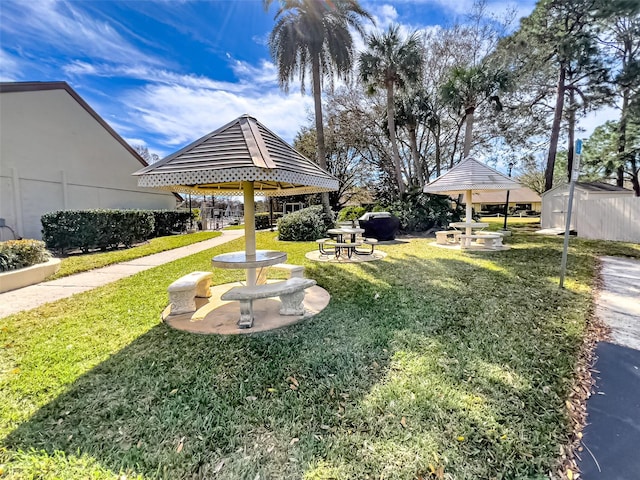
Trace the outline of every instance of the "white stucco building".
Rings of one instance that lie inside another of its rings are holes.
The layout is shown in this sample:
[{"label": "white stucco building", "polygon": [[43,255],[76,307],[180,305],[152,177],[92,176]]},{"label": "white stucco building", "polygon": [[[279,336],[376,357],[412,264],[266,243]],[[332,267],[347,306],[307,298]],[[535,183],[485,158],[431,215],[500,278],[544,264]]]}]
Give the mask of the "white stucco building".
[{"label": "white stucco building", "polygon": [[[0,83],[0,225],[5,224],[23,238],[42,238],[40,218],[44,213],[61,210],[105,208],[140,209],[173,209],[176,205],[176,195],[164,191],[138,187],[136,178],[130,174],[148,164],[65,82],[27,82],[23,83]],[[0,228],[0,240],[10,239],[6,228]]]}]

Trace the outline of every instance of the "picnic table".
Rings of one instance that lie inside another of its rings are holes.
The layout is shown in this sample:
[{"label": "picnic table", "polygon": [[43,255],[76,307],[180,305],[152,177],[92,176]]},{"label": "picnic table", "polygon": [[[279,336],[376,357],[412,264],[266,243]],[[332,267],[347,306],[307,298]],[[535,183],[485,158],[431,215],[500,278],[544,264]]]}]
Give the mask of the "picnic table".
[{"label": "picnic table", "polygon": [[[358,238],[358,235],[364,234],[364,229],[353,227],[344,227],[340,228],[329,229],[327,232],[333,239],[321,239],[317,240],[319,250],[322,255],[335,255],[336,259],[345,256],[350,259],[355,252],[358,255],[371,255],[374,249],[374,245],[378,240]],[[366,248],[359,250],[358,247],[366,246]]]}]

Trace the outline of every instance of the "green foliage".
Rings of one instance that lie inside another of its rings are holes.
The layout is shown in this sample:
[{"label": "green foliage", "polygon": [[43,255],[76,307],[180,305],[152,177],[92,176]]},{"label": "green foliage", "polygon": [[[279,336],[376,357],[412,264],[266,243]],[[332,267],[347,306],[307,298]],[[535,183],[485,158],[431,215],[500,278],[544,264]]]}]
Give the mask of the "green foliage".
[{"label": "green foliage", "polygon": [[355,206],[350,206],[344,208],[340,210],[337,217],[337,221],[341,221],[356,220],[366,213],[367,209],[363,207]]},{"label": "green foliage", "polygon": [[278,232],[280,240],[293,241],[312,241],[326,236],[326,231],[334,225],[332,218],[325,214],[321,205],[316,205],[289,214],[281,218],[278,222]]},{"label": "green foliage", "polygon": [[447,225],[451,222],[459,221],[464,214],[463,208],[459,206],[452,209],[450,198],[440,195],[433,195],[425,194],[418,190],[409,192],[400,200],[393,203],[389,206],[389,211],[400,219],[401,230],[415,232],[425,231],[437,226],[442,227]]},{"label": "green foliage", "polygon": [[[255,216],[255,226],[256,230],[260,230],[267,229],[271,228],[270,215],[269,213],[256,213]],[[282,217],[282,212],[273,212],[273,218],[277,225],[278,219]]]},{"label": "green foliage", "polygon": [[11,240],[0,243],[0,271],[5,271],[18,269],[49,261],[50,255],[46,249],[44,241],[26,239],[24,240]]},{"label": "green foliage", "polygon": [[199,209],[193,209],[198,211],[198,216],[194,213],[190,216],[189,211],[165,210],[154,210],[152,211],[154,219],[154,228],[153,237],[159,237],[171,235],[186,231],[191,220],[199,216]]},{"label": "green foliage", "polygon": [[42,216],[41,220],[43,227],[43,239],[48,248],[63,251],[69,249],[79,248],[84,252],[97,248],[104,250],[117,247],[121,245],[128,247],[135,243],[151,237],[154,230],[154,215],[152,211],[129,210],[68,210],[48,213]]}]

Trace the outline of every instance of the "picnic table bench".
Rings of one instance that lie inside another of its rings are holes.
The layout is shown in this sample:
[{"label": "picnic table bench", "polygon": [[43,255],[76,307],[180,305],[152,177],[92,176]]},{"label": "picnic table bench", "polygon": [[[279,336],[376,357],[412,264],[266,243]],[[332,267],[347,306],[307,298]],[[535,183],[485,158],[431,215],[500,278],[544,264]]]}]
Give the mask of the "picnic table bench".
[{"label": "picnic table bench", "polygon": [[281,302],[280,315],[304,315],[304,307],[303,302],[305,293],[305,289],[315,285],[316,281],[312,279],[300,278],[291,278],[283,281],[261,285],[249,286],[240,286],[232,288],[221,296],[221,300],[236,300],[240,302],[240,318],[238,322],[238,328],[251,328],[254,320],[253,307],[253,301],[257,299],[269,298],[278,296]]},{"label": "picnic table bench", "polygon": [[195,271],[186,275],[173,282],[168,288],[169,297],[171,309],[169,315],[176,315],[195,312],[196,308],[195,297],[206,298],[211,296],[210,288],[212,272]]},{"label": "picnic table bench", "polygon": [[[482,233],[478,232],[480,233],[468,235],[462,234],[460,236],[460,244],[462,249],[469,249],[475,246],[481,246],[487,248],[493,248],[496,246],[502,246],[502,236],[498,233],[494,233],[488,232]],[[471,243],[475,240],[476,242],[475,244]]]}]

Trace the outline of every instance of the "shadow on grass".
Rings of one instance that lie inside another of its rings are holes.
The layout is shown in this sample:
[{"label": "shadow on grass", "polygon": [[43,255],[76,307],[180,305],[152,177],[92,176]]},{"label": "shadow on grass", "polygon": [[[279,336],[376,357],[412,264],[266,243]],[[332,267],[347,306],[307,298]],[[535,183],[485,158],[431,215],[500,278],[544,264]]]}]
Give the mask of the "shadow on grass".
[{"label": "shadow on grass", "polygon": [[[565,434],[563,406],[588,304],[587,293],[558,292],[546,279],[554,267],[558,248],[521,249],[475,256],[442,251],[425,258],[420,249],[430,247],[415,242],[390,246],[385,261],[349,265],[307,264],[308,275],[333,294],[329,308],[306,322],[266,334],[226,337],[193,335],[157,325],[81,377],[4,439],[10,449],[62,451],[69,455],[87,454],[113,472],[133,472],[156,478],[257,478],[300,478],[306,473],[312,478],[360,478],[384,472],[402,479],[428,474],[431,465],[441,466],[457,478],[544,474],[553,465],[559,444]],[[587,282],[590,258],[575,258],[583,274]],[[302,256],[302,247],[289,261]]]}]

